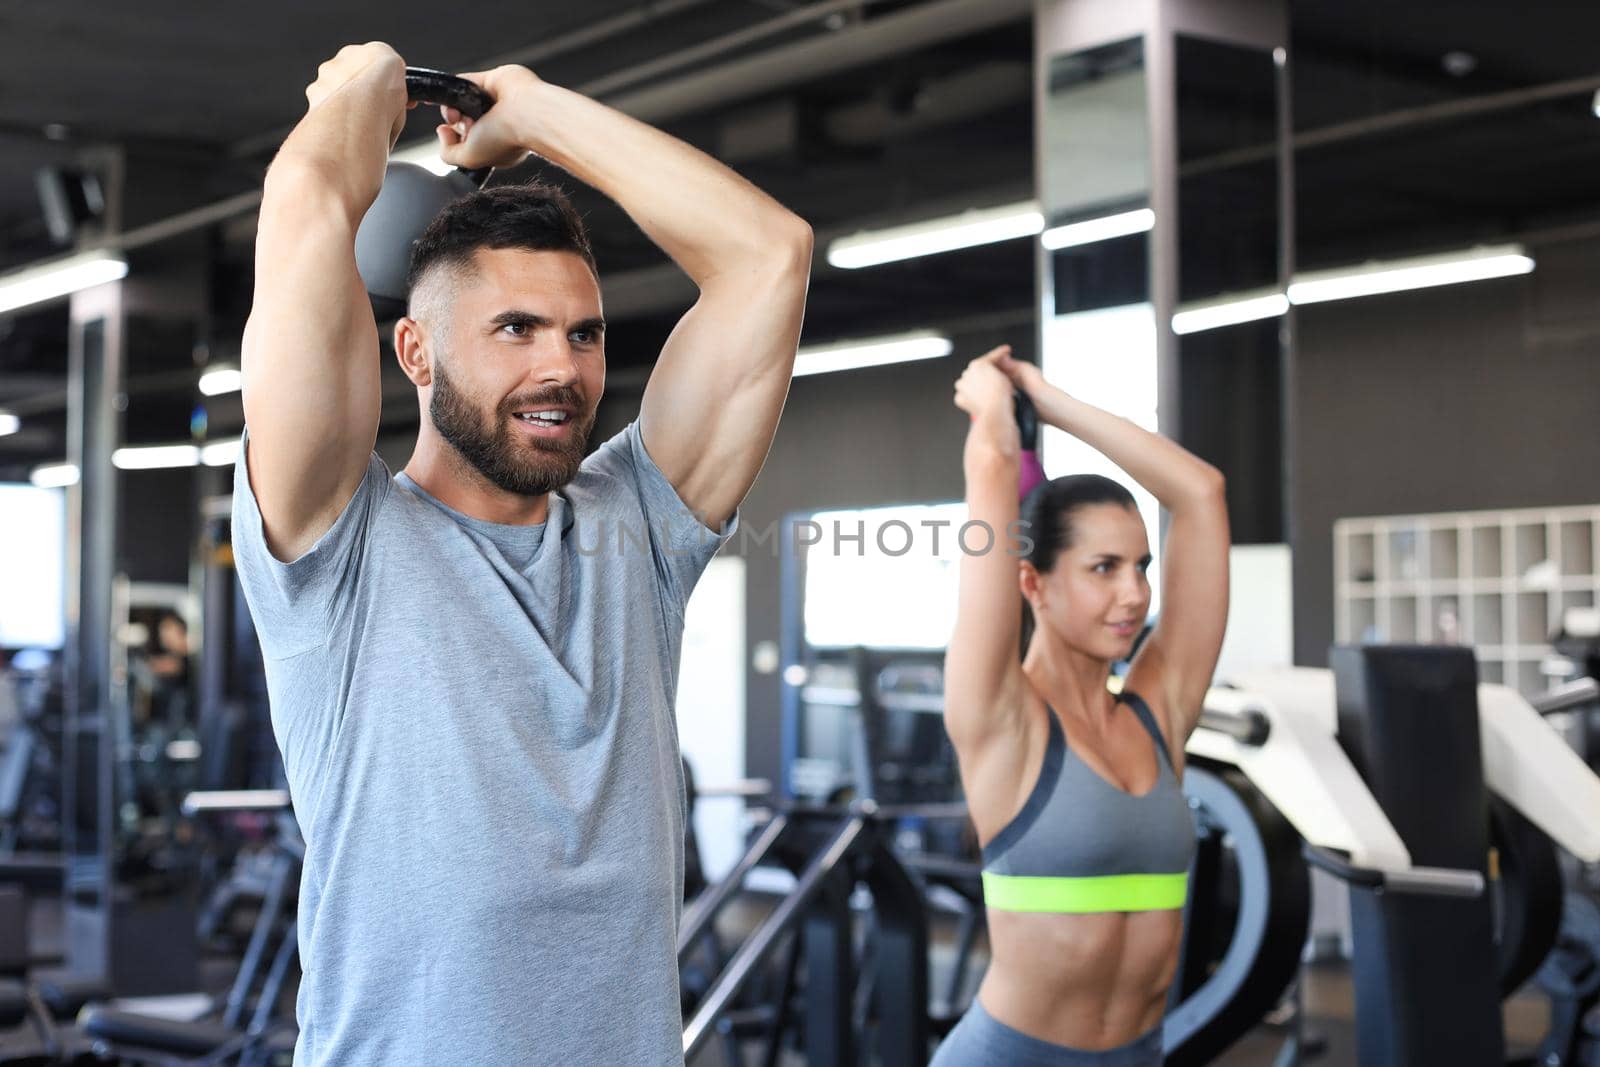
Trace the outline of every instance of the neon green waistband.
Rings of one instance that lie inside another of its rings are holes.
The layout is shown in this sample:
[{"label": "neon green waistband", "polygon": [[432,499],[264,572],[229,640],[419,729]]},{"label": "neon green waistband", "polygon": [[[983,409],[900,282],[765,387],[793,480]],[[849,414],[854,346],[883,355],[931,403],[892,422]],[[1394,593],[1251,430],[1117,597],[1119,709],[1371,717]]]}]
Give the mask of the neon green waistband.
[{"label": "neon green waistband", "polygon": [[1169,874],[1142,874],[1087,877],[1013,876],[983,871],[982,878],[986,906],[999,910],[1021,912],[1076,913],[1127,912],[1181,909],[1187,900],[1188,872]]}]

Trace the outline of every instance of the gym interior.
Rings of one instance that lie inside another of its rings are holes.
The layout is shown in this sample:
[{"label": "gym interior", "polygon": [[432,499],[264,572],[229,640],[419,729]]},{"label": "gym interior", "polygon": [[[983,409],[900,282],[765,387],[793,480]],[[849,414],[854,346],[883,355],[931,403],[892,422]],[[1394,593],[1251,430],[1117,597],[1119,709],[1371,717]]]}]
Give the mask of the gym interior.
[{"label": "gym interior", "polygon": [[[1064,392],[1174,441],[1226,477],[1229,549],[1227,632],[1182,762],[1195,843],[1157,1042],[1164,1064],[1600,1067],[1600,62],[1600,8],[1558,0],[1397,4],[1365,0],[674,0],[436,6],[402,0],[388,5],[31,5],[0,15],[0,1024],[0,1063],[285,1064],[295,1060],[311,829],[285,771],[263,648],[234,552],[247,322],[257,301],[264,174],[307,109],[306,87],[344,44],[385,41],[411,66],[466,73],[513,63],[700,149],[809,224],[814,244],[793,378],[764,464],[687,602],[673,683],[686,808],[676,944],[683,1059],[689,1066],[927,1064],[974,1004],[992,957],[983,863],[947,724],[945,660],[970,547],[963,452],[972,420],[950,398],[968,362],[1001,344]],[[587,226],[605,305],[605,381],[587,447],[627,431],[696,284],[619,204],[536,154],[488,181],[561,186]],[[405,294],[367,284],[383,367],[375,452],[391,472],[406,467],[426,415],[392,345]],[[439,156],[436,110],[407,75],[414,101],[388,170],[474,186]],[[1047,476],[1120,470],[1072,434],[1046,424],[1030,444]],[[1161,618],[1161,543],[1179,529],[1153,493],[1131,485],[1152,548],[1150,623]],[[503,1003],[522,985],[561,988],[550,971],[504,974]],[[539,1049],[507,1043],[503,1063],[548,1063]],[[627,1026],[632,994],[618,988],[607,1010]],[[494,824],[535,814],[454,812]]]}]

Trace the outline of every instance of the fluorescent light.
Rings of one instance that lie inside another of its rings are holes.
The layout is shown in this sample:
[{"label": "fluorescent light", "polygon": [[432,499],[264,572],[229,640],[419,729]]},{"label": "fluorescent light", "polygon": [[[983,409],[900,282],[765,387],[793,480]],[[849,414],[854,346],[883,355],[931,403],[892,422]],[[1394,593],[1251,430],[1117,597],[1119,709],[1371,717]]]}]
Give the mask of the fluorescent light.
[{"label": "fluorescent light", "polygon": [[17,415],[8,411],[0,410],[0,437],[14,434],[20,430],[21,420]]},{"label": "fluorescent light", "polygon": [[853,269],[1039,234],[1045,248],[1055,250],[1148,231],[1154,227],[1154,212],[1147,207],[1042,230],[1045,223],[1037,203],[1031,201],[957,214],[886,229],[860,233],[830,242],[827,254],[828,263],[838,268]]},{"label": "fluorescent light", "polygon": [[1149,231],[1154,227],[1155,214],[1149,207],[1135,210],[1081,221],[1050,228],[1041,234],[1041,243],[1048,251],[1088,244]]},{"label": "fluorescent light", "polygon": [[916,331],[907,334],[801,348],[796,356],[794,377],[879,365],[942,357],[954,350],[948,337],[929,331]]},{"label": "fluorescent light", "polygon": [[236,438],[219,441],[205,445],[200,450],[200,462],[207,466],[228,466],[235,463],[241,446],[241,440]]},{"label": "fluorescent light", "polygon": [[1533,271],[1535,264],[1520,245],[1511,244],[1436,255],[1370,263],[1357,268],[1320,271],[1298,275],[1288,288],[1288,301],[1297,305],[1524,274]]},{"label": "fluorescent light", "polygon": [[1594,116],[1600,119],[1600,90],[1597,90],[1593,98],[1591,106]]},{"label": "fluorescent light", "polygon": [[1176,334],[1183,335],[1225,326],[1281,316],[1287,312],[1290,302],[1281,291],[1254,294],[1241,294],[1183,305],[1172,317],[1172,329]]},{"label": "fluorescent light", "polygon": [[1172,318],[1172,330],[1179,335],[1282,315],[1291,306],[1531,273],[1536,264],[1518,244],[1363,264],[1358,266],[1297,274],[1285,294],[1264,290],[1227,294],[1210,300],[1184,304]]},{"label": "fluorescent light", "polygon": [[205,396],[214,396],[241,390],[242,378],[240,370],[226,366],[219,366],[205,371],[199,379],[199,389]]},{"label": "fluorescent light", "polygon": [[0,276],[0,314],[61,297],[87,288],[124,278],[128,272],[127,262],[119,256],[103,251],[91,251],[33,265]]},{"label": "fluorescent light", "polygon": [[457,168],[444,162],[440,156],[437,140],[419,142],[393,153],[390,158],[390,162],[401,162],[414,164],[422,167],[437,175],[447,175]]},{"label": "fluorescent light", "polygon": [[[127,447],[116,449],[112,456],[113,465],[120,470],[141,470],[192,467],[202,462],[212,466],[224,466],[233,463],[239,447],[239,440],[226,440],[208,445],[203,449],[190,444]],[[36,467],[30,474],[30,480],[35,486],[48,488],[72,485],[79,481],[79,468],[67,462]]]},{"label": "fluorescent light", "polygon": [[113,466],[123,470],[141,470],[197,466],[200,458],[199,449],[193,445],[160,445],[156,446],[125,447],[114,450],[112,457]]},{"label": "fluorescent light", "polygon": [[874,231],[866,231],[832,241],[827,250],[827,261],[836,268],[854,269],[1039,234],[1043,226],[1043,217],[1036,202],[1028,201],[962,213]]},{"label": "fluorescent light", "polygon": [[56,463],[35,467],[30,474],[30,481],[34,486],[42,488],[59,488],[74,485],[79,481],[79,471],[76,466],[68,463]]}]

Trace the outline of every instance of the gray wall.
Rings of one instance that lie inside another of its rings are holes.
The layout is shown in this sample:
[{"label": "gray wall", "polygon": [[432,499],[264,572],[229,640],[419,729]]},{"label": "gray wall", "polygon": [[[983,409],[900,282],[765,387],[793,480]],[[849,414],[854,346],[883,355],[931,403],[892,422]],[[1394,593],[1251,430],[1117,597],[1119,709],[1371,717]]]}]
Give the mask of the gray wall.
[{"label": "gray wall", "polygon": [[1296,661],[1305,665],[1324,665],[1333,634],[1332,524],[1339,517],[1596,503],[1600,498],[1600,250],[1591,241],[1532,246],[1537,268],[1531,275],[1308,307],[1298,311],[1298,418],[1290,430],[1294,444],[1292,524]]}]

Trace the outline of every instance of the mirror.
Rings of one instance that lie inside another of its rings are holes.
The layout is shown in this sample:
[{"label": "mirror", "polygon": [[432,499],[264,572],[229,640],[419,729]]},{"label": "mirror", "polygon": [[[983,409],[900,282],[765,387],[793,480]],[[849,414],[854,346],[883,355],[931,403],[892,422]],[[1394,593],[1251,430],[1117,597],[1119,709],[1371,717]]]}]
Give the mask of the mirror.
[{"label": "mirror", "polygon": [[[1041,123],[1040,194],[1046,228],[1041,238],[1041,368],[1051,381],[1073,395],[1153,430],[1159,427],[1156,318],[1150,295],[1151,161],[1144,41],[1136,38],[1051,57]],[[1153,591],[1152,614],[1159,610],[1159,510],[1154,497],[1101,454],[1059,430],[1046,428],[1041,435],[1041,458],[1047,474],[1098,473],[1119,481],[1134,492],[1158,562],[1149,569]]]}]

